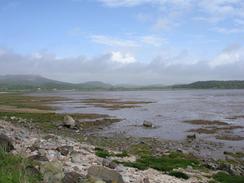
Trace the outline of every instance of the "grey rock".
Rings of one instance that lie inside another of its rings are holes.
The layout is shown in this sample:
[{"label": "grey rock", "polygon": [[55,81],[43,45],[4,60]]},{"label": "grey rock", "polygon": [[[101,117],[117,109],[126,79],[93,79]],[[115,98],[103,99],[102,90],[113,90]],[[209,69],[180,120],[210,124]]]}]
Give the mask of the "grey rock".
[{"label": "grey rock", "polygon": [[76,123],[74,119],[70,116],[69,115],[65,115],[64,118],[63,126],[69,128],[75,128],[76,127]]},{"label": "grey rock", "polygon": [[102,164],[104,166],[109,168],[114,169],[117,167],[117,164],[110,159],[106,158],[107,159],[103,159]]},{"label": "grey rock", "polygon": [[196,134],[191,134],[193,135],[187,135],[187,140],[190,140],[191,141],[196,139]]},{"label": "grey rock", "polygon": [[62,147],[57,147],[57,149],[55,149],[61,153],[61,155],[66,156],[72,151],[73,151],[73,147],[71,146],[60,146]]},{"label": "grey rock", "polygon": [[143,124],[144,127],[151,128],[153,127],[153,124],[152,123],[148,121],[144,121]]},{"label": "grey rock", "polygon": [[122,176],[117,172],[114,170],[107,168],[103,166],[92,166],[88,168],[88,172],[87,176],[90,177],[95,177],[101,179],[106,182],[125,183],[124,182]]},{"label": "grey rock", "polygon": [[149,178],[147,177],[146,178],[142,178],[144,179],[140,182],[143,183],[150,183]]},{"label": "grey rock", "polygon": [[7,136],[3,134],[0,134],[0,148],[2,148],[8,152],[11,152],[9,151],[14,150],[14,147],[10,138]]},{"label": "grey rock", "polygon": [[83,161],[81,158],[81,153],[74,151],[70,154],[71,158],[71,162],[74,163],[82,163]]},{"label": "grey rock", "polygon": [[85,177],[75,172],[67,172],[69,173],[65,173],[65,175],[63,179],[62,178],[62,183],[82,183],[84,181]]},{"label": "grey rock", "polygon": [[29,157],[30,160],[43,161],[49,161],[47,157],[45,156],[43,156],[39,154],[35,155]]}]

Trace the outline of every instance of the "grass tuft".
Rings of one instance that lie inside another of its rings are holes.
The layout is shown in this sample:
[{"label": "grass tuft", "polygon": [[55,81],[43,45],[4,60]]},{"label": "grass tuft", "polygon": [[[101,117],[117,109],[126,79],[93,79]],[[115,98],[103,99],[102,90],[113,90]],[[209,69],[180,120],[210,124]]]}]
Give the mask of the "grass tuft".
[{"label": "grass tuft", "polygon": [[170,173],[169,171],[169,175],[179,178],[185,179],[185,180],[189,179],[189,176],[186,174],[182,172],[176,171],[171,171]]},{"label": "grass tuft", "polygon": [[218,173],[213,176],[215,177],[213,177],[215,181],[217,181],[221,183],[243,183],[244,181],[244,176],[240,176],[230,175],[224,172],[218,172]]},{"label": "grass tuft", "polygon": [[26,168],[31,165],[31,162],[28,162],[27,160],[15,155],[9,154],[2,149],[0,149],[0,182],[3,183],[37,183],[41,181],[41,176],[39,175],[30,175],[26,172]]}]

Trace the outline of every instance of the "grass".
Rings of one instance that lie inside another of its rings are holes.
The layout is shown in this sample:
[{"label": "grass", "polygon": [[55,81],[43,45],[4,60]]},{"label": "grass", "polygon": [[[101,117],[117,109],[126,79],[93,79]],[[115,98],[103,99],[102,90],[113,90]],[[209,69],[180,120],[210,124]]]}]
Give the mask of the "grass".
[{"label": "grass", "polygon": [[[49,132],[55,129],[57,129],[57,126],[63,123],[64,118],[65,114],[49,113],[35,113],[15,112],[0,112],[0,119],[4,119],[15,123],[27,123],[34,126],[35,127],[44,131],[45,132]],[[69,114],[77,121],[81,121],[80,126],[80,127],[85,128],[95,127],[98,126],[103,125],[107,125],[120,121],[119,119],[109,118],[111,117],[107,115],[93,114]],[[82,122],[83,119],[90,120],[88,119],[92,120],[87,122]]]},{"label": "grass", "polygon": [[244,158],[244,152],[224,152],[225,155],[228,155],[233,157],[234,158],[240,159]]},{"label": "grass", "polygon": [[122,158],[128,156],[128,153],[125,151],[124,151],[120,153],[113,153],[106,150],[102,148],[96,147],[95,149],[95,153],[98,157],[105,158],[112,156],[120,157]]},{"label": "grass", "polygon": [[145,143],[137,143],[139,144],[134,144],[129,147],[128,150],[129,153],[139,156],[145,156],[151,154],[152,154],[152,147],[149,145]]},{"label": "grass", "polygon": [[173,177],[181,178],[186,180],[189,179],[189,176],[186,174],[182,172],[176,171],[172,171],[168,173],[170,176],[175,176]]},{"label": "grass", "polygon": [[243,183],[244,181],[244,176],[234,176],[233,174],[233,176],[223,172],[219,172],[213,176],[213,179],[218,182],[221,183]]},{"label": "grass", "polygon": [[96,157],[97,156],[102,158],[106,158],[111,156],[111,155],[107,150],[100,148],[96,147],[95,150]]},{"label": "grass", "polygon": [[62,100],[64,100],[64,98],[58,97],[37,96],[26,96],[21,93],[7,93],[5,94],[1,94],[0,97],[0,106],[9,106],[19,108],[37,109],[42,110],[53,110],[53,107],[48,106],[50,103]]},{"label": "grass", "polygon": [[40,175],[28,174],[28,172],[26,170],[27,166],[31,166],[31,162],[29,162],[25,159],[24,159],[19,156],[14,155],[6,153],[3,149],[0,149],[0,182],[3,183],[36,183],[41,182],[41,177]]},{"label": "grass", "polygon": [[172,152],[171,154],[167,155],[157,156],[149,155],[145,155],[140,157],[134,162],[119,162],[126,166],[133,167],[138,169],[143,170],[150,168],[152,168],[160,171],[169,172],[173,170],[173,169],[182,168],[186,168],[187,166],[191,166],[194,168],[200,168],[201,166],[200,161],[190,155],[188,155],[180,153]]}]

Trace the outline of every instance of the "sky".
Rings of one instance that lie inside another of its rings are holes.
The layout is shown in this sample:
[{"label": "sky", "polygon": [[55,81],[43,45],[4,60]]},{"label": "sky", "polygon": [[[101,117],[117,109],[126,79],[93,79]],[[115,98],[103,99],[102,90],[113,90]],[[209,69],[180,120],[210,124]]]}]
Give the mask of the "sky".
[{"label": "sky", "polygon": [[79,83],[87,81],[101,81],[114,84],[166,84],[187,83],[199,80],[244,80],[244,0],[0,0],[0,74],[30,74],[39,75],[58,80]]}]

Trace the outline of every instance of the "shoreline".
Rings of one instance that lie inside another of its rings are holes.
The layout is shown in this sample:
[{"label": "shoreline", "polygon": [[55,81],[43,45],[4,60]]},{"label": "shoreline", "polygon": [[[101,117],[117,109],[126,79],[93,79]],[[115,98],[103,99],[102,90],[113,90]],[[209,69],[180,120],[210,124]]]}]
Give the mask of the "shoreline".
[{"label": "shoreline", "polygon": [[[72,172],[78,173],[82,177],[87,177],[87,170],[92,166],[100,166],[105,167],[103,162],[108,160],[108,158],[103,158],[96,156],[96,143],[100,144],[102,147],[107,148],[104,144],[98,141],[92,145],[89,143],[89,139],[96,139],[92,137],[88,137],[87,142],[80,142],[70,137],[61,136],[50,133],[45,133],[35,129],[29,129],[12,123],[7,121],[0,120],[0,133],[6,135],[12,139],[15,149],[12,153],[15,154],[19,154],[24,157],[29,158],[27,157],[35,156],[40,159],[40,153],[47,158],[47,162],[43,163],[50,163],[58,162],[62,164],[63,175],[67,175]],[[159,183],[157,182],[165,183],[169,182],[176,183],[188,183],[199,182],[206,183],[210,181],[212,176],[218,171],[218,169],[214,170],[212,168],[205,171],[196,170],[191,167],[183,168],[178,169],[191,177],[187,180],[182,179],[167,175],[167,174],[154,169],[139,170],[135,168],[124,166],[122,164],[118,164],[114,170],[113,170],[121,175],[125,183],[133,182],[138,183],[144,183],[143,180],[148,180],[152,183]],[[168,144],[161,147],[163,148],[157,148],[152,151],[153,155],[160,154],[166,154],[174,149],[180,153],[190,153],[180,148],[175,149],[170,147],[169,144],[173,147],[177,147],[177,143],[171,142]],[[141,148],[146,144],[150,146],[150,141],[159,146],[158,141],[151,139],[135,139],[131,138],[134,144],[142,144]],[[136,156],[130,153],[129,157],[124,157],[120,158],[114,157],[109,157],[113,160],[120,161],[135,161]],[[73,147],[73,150],[65,156],[60,155],[60,153],[57,149],[66,146]],[[110,142],[110,148],[108,148],[110,153],[115,153],[122,152],[123,148],[120,147],[114,148]],[[110,140],[115,141],[120,144],[124,143],[120,138],[104,138],[98,137],[102,141]],[[206,159],[206,163],[210,166],[217,166],[214,161],[210,161]],[[130,138],[126,137],[126,141],[129,142]],[[155,150],[159,152],[154,152]]]}]

